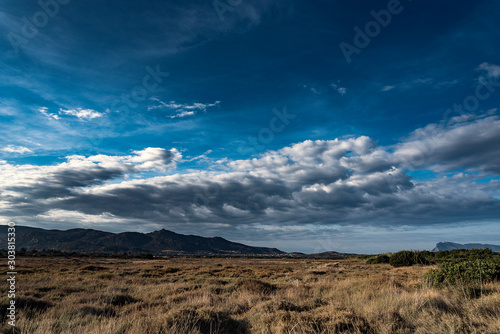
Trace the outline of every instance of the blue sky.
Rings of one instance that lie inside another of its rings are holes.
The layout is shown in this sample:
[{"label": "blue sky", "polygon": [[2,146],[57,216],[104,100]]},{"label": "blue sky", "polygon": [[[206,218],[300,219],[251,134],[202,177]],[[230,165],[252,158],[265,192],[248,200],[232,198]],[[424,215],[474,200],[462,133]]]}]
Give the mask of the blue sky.
[{"label": "blue sky", "polygon": [[373,252],[431,248],[438,241],[499,243],[500,237],[499,221],[500,205],[500,105],[500,5],[494,1],[445,1],[434,3],[419,1],[226,1],[69,1],[23,2],[8,0],[0,4],[0,122],[1,220],[32,226],[64,229],[78,227],[115,231],[149,231],[164,228],[181,233],[226,237],[231,240],[295,251],[313,252],[330,250]]}]

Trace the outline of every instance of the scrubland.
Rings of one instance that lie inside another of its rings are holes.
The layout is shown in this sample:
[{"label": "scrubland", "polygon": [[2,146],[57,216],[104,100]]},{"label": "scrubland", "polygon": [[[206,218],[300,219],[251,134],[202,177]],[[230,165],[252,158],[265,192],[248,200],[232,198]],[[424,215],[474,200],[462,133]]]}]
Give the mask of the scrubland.
[{"label": "scrubland", "polygon": [[[422,277],[434,266],[418,266],[394,268],[387,264],[366,264],[364,259],[350,258],[339,260],[229,258],[175,258],[150,260],[76,257],[72,258],[55,257],[51,258],[19,258],[16,295],[17,317],[15,332],[3,317],[2,333],[86,333],[173,333],[419,333],[500,333],[500,284],[497,280],[481,284],[481,293],[473,296],[466,294],[460,286],[435,288],[424,283]],[[1,315],[5,315],[8,302],[6,284],[2,284]]]}]

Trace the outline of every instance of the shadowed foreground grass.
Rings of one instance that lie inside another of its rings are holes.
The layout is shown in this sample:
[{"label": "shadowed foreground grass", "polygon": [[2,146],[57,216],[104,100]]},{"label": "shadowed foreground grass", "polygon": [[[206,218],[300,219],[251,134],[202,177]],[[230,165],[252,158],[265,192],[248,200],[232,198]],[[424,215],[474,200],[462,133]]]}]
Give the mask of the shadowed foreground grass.
[{"label": "shadowed foreground grass", "polygon": [[[500,282],[484,284],[482,297],[470,298],[463,294],[460,287],[437,289],[423,286],[421,277],[430,266],[393,268],[386,264],[367,265],[361,259],[327,260],[280,259],[177,258],[173,259],[140,260],[77,258],[19,258],[17,281],[17,322],[16,333],[86,333],[341,333],[500,333]],[[12,328],[6,324],[7,291],[3,283],[1,304],[3,323],[0,332],[12,334]]]}]

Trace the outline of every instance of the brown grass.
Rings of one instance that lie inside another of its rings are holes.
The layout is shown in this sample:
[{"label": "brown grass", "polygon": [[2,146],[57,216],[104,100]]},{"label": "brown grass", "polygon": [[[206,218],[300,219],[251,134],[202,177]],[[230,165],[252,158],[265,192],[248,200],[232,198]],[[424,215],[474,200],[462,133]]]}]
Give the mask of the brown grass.
[{"label": "brown grass", "polygon": [[[363,260],[243,259],[216,258],[211,259],[177,258],[173,259],[141,260],[74,258],[20,258],[19,265],[17,300],[18,314],[17,333],[69,333],[73,334],[114,333],[337,333],[500,333],[500,284],[496,282],[485,284],[483,298],[465,299],[460,289],[434,289],[421,286],[421,277],[430,267],[392,268],[388,265],[365,265]],[[2,284],[1,309],[3,315],[7,306],[6,285]],[[1,332],[12,332],[4,317]]]}]

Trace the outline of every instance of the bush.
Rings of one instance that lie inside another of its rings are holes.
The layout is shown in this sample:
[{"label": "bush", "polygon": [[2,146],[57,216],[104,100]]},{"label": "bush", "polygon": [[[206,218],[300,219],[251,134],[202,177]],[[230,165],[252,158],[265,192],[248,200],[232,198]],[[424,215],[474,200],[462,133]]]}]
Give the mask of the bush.
[{"label": "bush", "polygon": [[391,256],[389,262],[392,266],[397,267],[409,266],[418,265],[428,265],[429,262],[424,255],[425,253],[417,251],[401,251],[396,253]]},{"label": "bush", "polygon": [[377,264],[390,263],[390,259],[388,255],[378,255],[378,256],[371,258],[366,261],[367,264]]},{"label": "bush", "polygon": [[452,286],[458,285],[467,286],[475,286],[483,282],[487,282],[500,278],[500,262],[491,260],[467,260],[458,262],[450,261],[446,261],[439,264],[439,270],[432,269],[424,276],[424,280],[428,285],[435,286],[441,286],[445,285]]},{"label": "bush", "polygon": [[457,261],[461,260],[465,261],[467,260],[471,261],[476,260],[500,260],[500,254],[492,251],[491,249],[486,248],[484,249],[469,249],[471,250],[463,249],[456,249],[448,251],[443,251],[435,252],[434,255],[436,262],[451,261],[449,260]]}]

